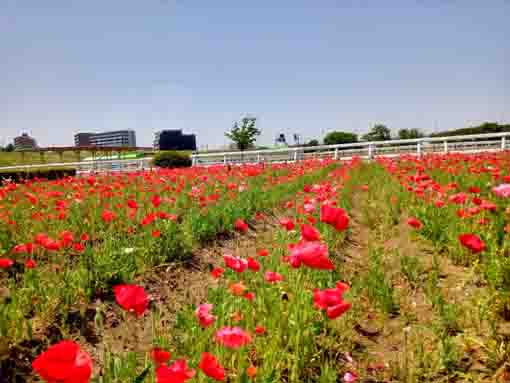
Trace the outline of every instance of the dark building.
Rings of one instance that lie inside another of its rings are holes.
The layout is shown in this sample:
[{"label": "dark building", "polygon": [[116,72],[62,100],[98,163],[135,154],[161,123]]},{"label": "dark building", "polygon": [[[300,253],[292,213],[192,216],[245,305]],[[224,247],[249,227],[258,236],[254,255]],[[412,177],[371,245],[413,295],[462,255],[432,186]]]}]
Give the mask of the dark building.
[{"label": "dark building", "polygon": [[154,148],[157,150],[185,150],[196,151],[196,138],[194,134],[182,134],[182,130],[163,130],[163,131],[155,133]]},{"label": "dark building", "polygon": [[80,146],[90,146],[92,145],[91,141],[91,137],[95,134],[91,133],[77,133],[79,134],[75,134],[74,139],[75,146],[79,147]]},{"label": "dark building", "polygon": [[134,130],[118,130],[120,131],[115,131],[99,133],[81,133],[75,134],[74,138],[75,142],[75,146],[88,146],[111,147],[136,147],[136,138]]},{"label": "dark building", "polygon": [[14,138],[14,146],[15,150],[28,150],[37,148],[37,144],[35,139],[31,137],[26,133],[22,133],[22,135]]}]

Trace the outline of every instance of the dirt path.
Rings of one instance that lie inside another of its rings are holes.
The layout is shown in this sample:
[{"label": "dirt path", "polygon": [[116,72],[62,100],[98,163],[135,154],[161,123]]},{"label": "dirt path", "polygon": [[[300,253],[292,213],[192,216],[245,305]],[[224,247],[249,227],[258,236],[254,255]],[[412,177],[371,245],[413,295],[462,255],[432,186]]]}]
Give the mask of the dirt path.
[{"label": "dirt path", "polygon": [[[501,372],[487,367],[487,358],[482,349],[483,335],[487,325],[475,314],[476,302],[488,294],[487,289],[480,277],[473,269],[455,265],[446,257],[438,255],[432,245],[421,238],[407,225],[404,217],[395,227],[369,226],[361,205],[369,203],[363,195],[357,194],[353,200],[351,235],[342,265],[356,292],[356,302],[361,312],[354,327],[353,337],[359,369],[377,381],[428,382],[444,381],[453,382],[476,381],[482,382],[496,381]],[[389,298],[382,293],[388,288],[396,306],[395,310],[387,310]],[[374,281],[380,284],[373,289]],[[377,279],[379,272],[383,278]]]}]

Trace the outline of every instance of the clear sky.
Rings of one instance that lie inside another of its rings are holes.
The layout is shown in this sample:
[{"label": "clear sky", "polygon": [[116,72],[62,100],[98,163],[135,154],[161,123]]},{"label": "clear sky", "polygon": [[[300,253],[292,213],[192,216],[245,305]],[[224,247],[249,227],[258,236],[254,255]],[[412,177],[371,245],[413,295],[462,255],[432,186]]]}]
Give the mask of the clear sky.
[{"label": "clear sky", "polygon": [[224,135],[234,121],[247,113],[258,117],[263,134],[258,143],[271,144],[278,133],[300,134],[307,139],[319,137],[330,129],[364,133],[372,123],[384,123],[395,132],[401,128],[419,128],[427,132],[464,127],[488,120],[510,123],[510,0],[369,1],[365,0],[232,0],[0,0],[0,145],[25,130],[36,137],[40,145],[72,145],[74,132],[131,129],[136,130],[138,145],[151,145],[154,131],[177,128],[196,133],[199,146],[214,147],[228,143]]}]

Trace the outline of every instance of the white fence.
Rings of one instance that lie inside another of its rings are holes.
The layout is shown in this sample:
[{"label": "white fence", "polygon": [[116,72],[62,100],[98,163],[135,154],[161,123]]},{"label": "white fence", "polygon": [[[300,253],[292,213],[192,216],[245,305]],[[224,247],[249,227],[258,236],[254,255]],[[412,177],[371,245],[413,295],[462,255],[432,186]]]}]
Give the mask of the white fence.
[{"label": "white fence", "polygon": [[[437,153],[460,152],[470,153],[505,150],[510,139],[510,133],[496,133],[490,134],[398,140],[371,142],[363,142],[348,144],[315,146],[239,152],[229,152],[196,154],[192,155],[193,166],[221,164],[288,162],[316,158],[350,159],[355,156],[366,159],[370,159],[376,156],[396,156],[404,154],[420,155],[428,153]],[[152,169],[152,156],[147,158],[133,159],[92,160],[87,161],[22,165],[0,167],[0,171],[9,170],[23,170],[28,171],[39,168],[70,167],[75,168],[78,173],[99,172],[134,171]]]},{"label": "white fence", "polygon": [[296,161],[305,159],[329,157],[335,159],[349,159],[355,156],[366,159],[370,159],[376,156],[396,156],[404,154],[410,154],[420,156],[427,153],[437,153],[460,152],[470,153],[505,150],[507,146],[507,137],[510,137],[510,133],[490,133],[492,134],[471,135],[400,140],[350,143],[352,144],[326,145],[310,147],[300,147],[264,150],[244,151],[196,154],[192,155],[193,166],[220,164],[227,164],[273,162],[283,162]]}]

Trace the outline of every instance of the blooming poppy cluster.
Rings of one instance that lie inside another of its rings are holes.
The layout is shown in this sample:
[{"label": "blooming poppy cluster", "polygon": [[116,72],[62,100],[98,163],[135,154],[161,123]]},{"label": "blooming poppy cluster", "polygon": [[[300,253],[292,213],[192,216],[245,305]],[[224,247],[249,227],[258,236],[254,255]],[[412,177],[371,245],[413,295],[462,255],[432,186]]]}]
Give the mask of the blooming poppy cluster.
[{"label": "blooming poppy cluster", "polygon": [[[465,154],[451,153],[443,155],[427,155],[420,158],[409,156],[403,156],[398,159],[378,159],[379,163],[394,177],[399,180],[400,184],[430,211],[445,210],[453,211],[456,217],[452,217],[449,223],[461,219],[455,225],[449,238],[471,254],[478,254],[488,250],[488,244],[484,239],[492,231],[497,239],[510,231],[510,223],[502,218],[506,215],[504,201],[510,197],[510,190],[509,157],[507,152],[494,153]],[[427,224],[428,219],[421,209],[422,217],[412,217],[408,219],[408,224],[415,229],[420,229]],[[438,213],[431,213],[430,219],[437,220]],[[441,230],[439,224],[427,228],[435,230]],[[443,236],[448,232],[442,229],[443,233],[436,234]]]},{"label": "blooming poppy cluster", "polygon": [[[204,302],[193,310],[194,317],[191,323],[197,334],[210,334],[210,340],[200,352],[200,360],[183,358],[173,360],[170,352],[160,347],[153,348],[150,353],[157,383],[173,383],[186,382],[201,373],[216,381],[224,381],[232,371],[225,369],[221,363],[224,352],[215,352],[219,349],[229,349],[231,353],[247,347],[254,355],[256,339],[270,337],[275,329],[268,326],[262,314],[256,315],[257,310],[265,305],[268,294],[274,294],[285,289],[298,291],[305,290],[311,312],[316,309],[325,313],[312,316],[316,320],[332,320],[340,317],[351,308],[351,304],[343,299],[348,285],[339,282],[334,288],[321,290],[305,285],[296,285],[294,275],[307,274],[297,269],[303,266],[321,273],[336,269],[325,241],[344,232],[349,226],[348,213],[335,205],[340,185],[330,180],[345,176],[345,171],[336,169],[324,182],[306,184],[296,199],[284,201],[282,205],[288,216],[280,220],[286,245],[280,249],[285,253],[280,259],[279,252],[266,248],[258,248],[255,256],[224,254],[222,266],[213,266],[210,273],[214,288],[222,289],[226,301],[241,301],[244,305],[228,311],[228,305],[217,306],[215,302]],[[184,170],[126,175],[92,176],[88,178],[66,180],[57,186],[67,188],[66,181],[73,185],[65,192],[51,194],[52,187],[33,185],[29,190],[41,189],[42,193],[22,197],[31,204],[38,206],[43,204],[44,196],[59,201],[56,205],[69,216],[70,210],[88,203],[97,197],[99,202],[93,211],[84,206],[84,235],[75,228],[52,234],[43,234],[17,245],[15,254],[26,256],[27,268],[35,267],[35,258],[45,259],[50,251],[77,256],[100,245],[108,234],[120,231],[127,239],[141,235],[144,241],[156,241],[166,236],[164,221],[171,225],[183,219],[184,211],[198,209],[206,220],[208,210],[218,203],[240,203],[239,195],[249,190],[251,183],[261,179],[269,185],[286,184],[332,164],[326,160],[312,165],[293,165],[292,172],[286,164],[273,165],[269,171],[258,165],[235,168],[230,174],[225,167],[213,167],[205,171],[189,170],[196,173],[192,177]],[[92,372],[92,359],[74,343],[65,341],[49,348],[34,361],[34,371],[47,382],[89,382]],[[125,320],[135,320],[148,312],[151,298],[141,285],[122,283],[112,287],[117,305],[134,317]],[[249,218],[234,217],[231,227],[240,235],[247,234],[252,226]],[[251,360],[244,371],[252,379],[257,375],[259,361]],[[136,256],[138,250],[136,244],[122,249],[124,256]],[[0,268],[10,268],[16,260],[0,257]],[[251,219],[263,222],[265,214],[258,212]],[[57,375],[58,366],[66,366],[66,375]],[[138,192],[123,192],[126,185],[130,185]],[[90,231],[91,222],[99,227],[99,231]],[[45,203],[43,216],[48,213]],[[248,306],[249,310],[239,309]]]}]

